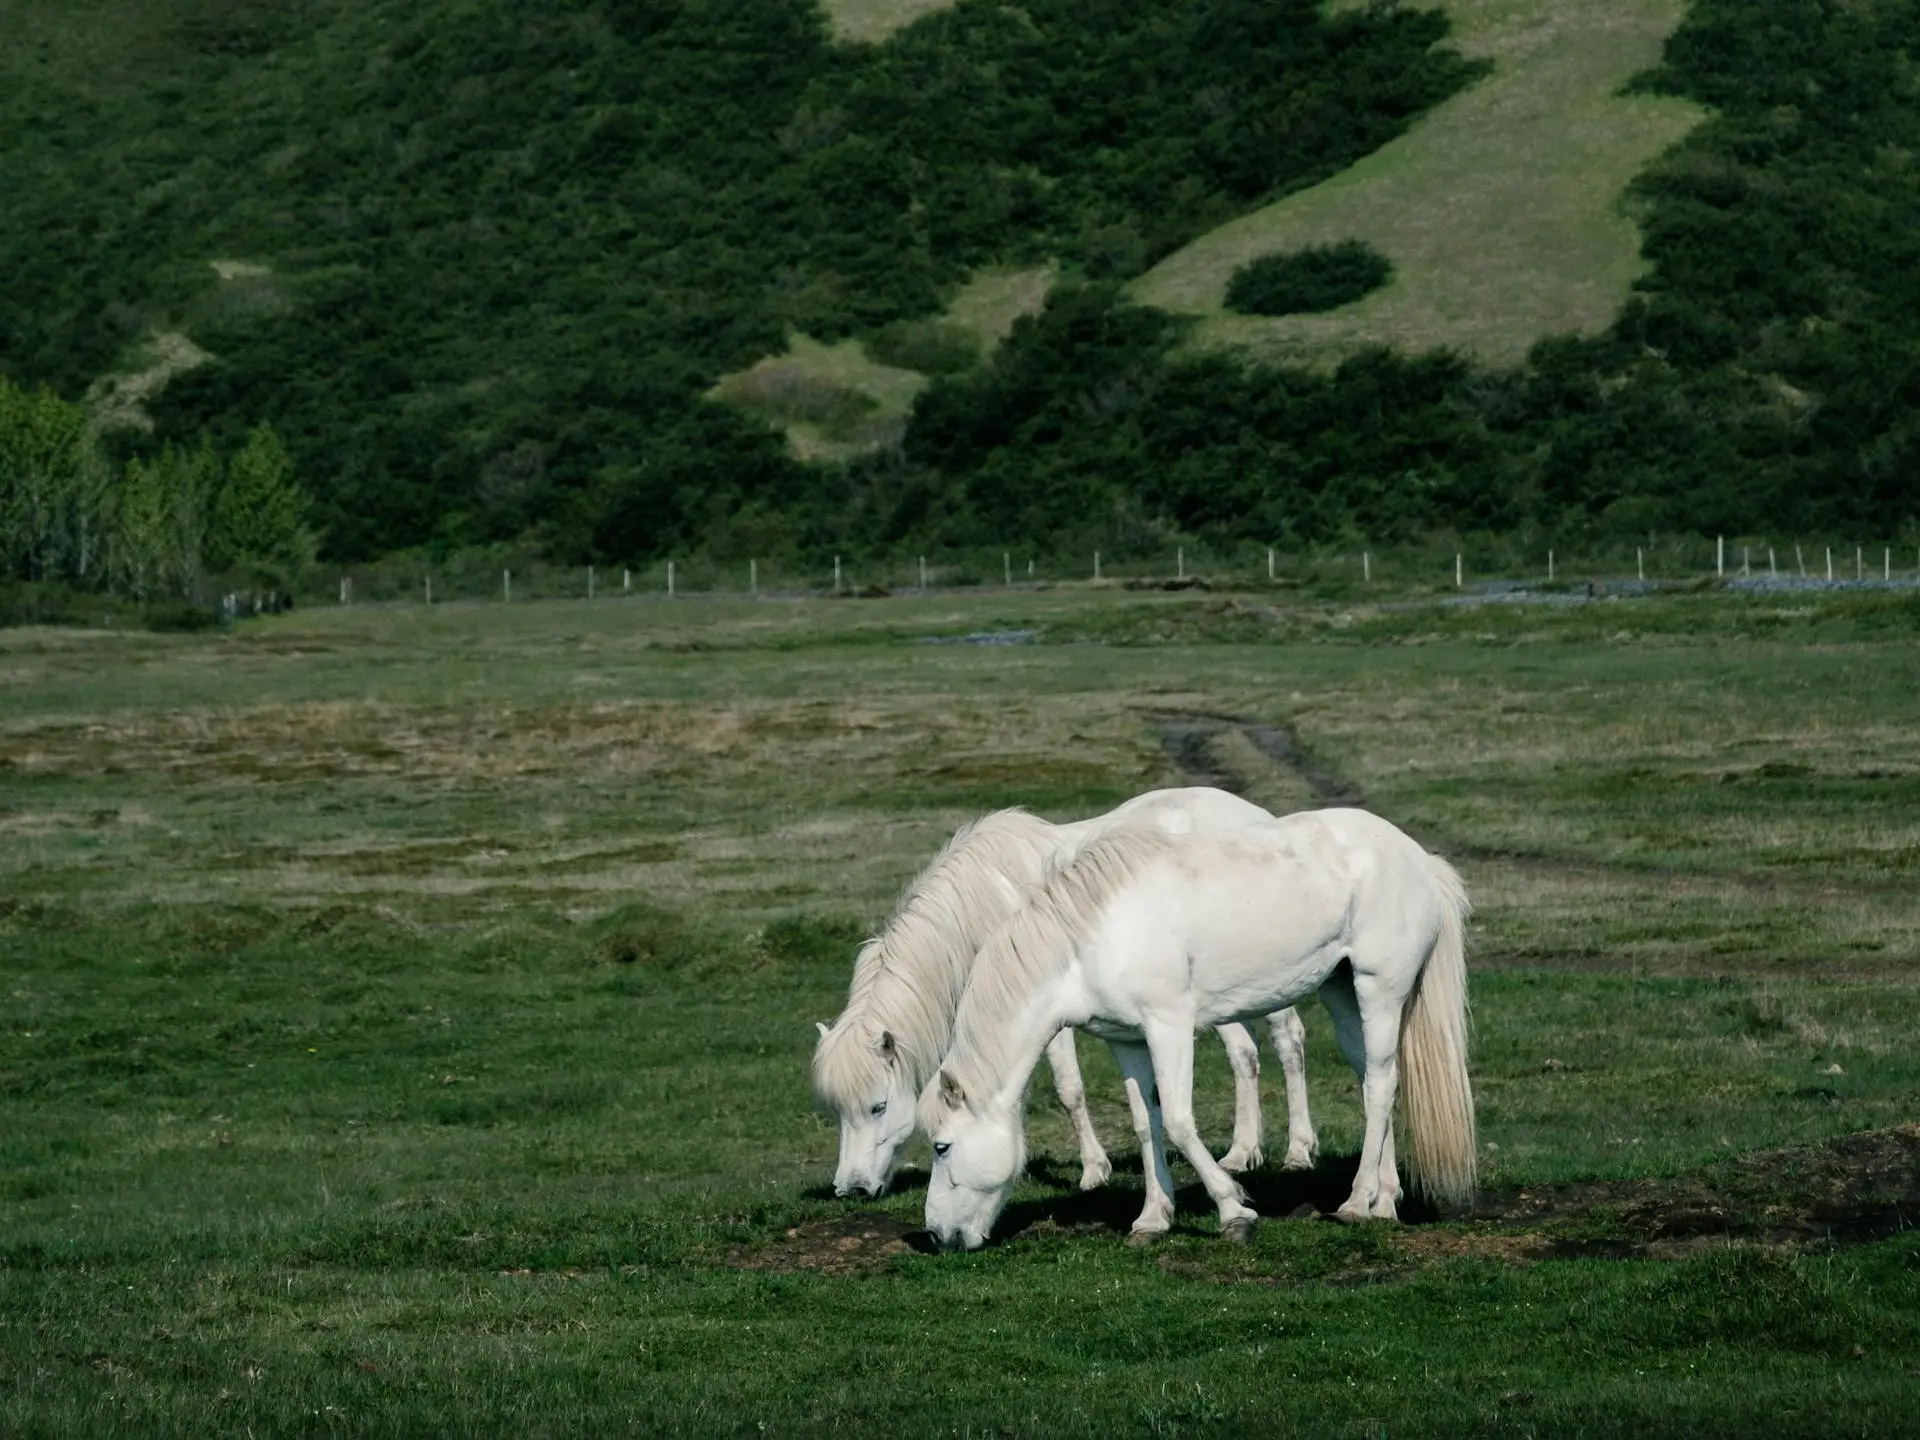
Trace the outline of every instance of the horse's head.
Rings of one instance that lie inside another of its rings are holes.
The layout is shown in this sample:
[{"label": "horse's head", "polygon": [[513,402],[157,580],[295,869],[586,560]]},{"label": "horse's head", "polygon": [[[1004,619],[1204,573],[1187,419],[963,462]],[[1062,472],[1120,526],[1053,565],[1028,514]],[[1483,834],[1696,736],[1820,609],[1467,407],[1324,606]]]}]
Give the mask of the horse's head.
[{"label": "horse's head", "polygon": [[1012,1193],[1025,1161],[1024,1132],[1016,1110],[1001,1114],[971,1104],[961,1086],[948,1071],[941,1070],[920,1101],[933,1141],[935,1159],[928,1187],[925,1214],[927,1227],[941,1249],[977,1249],[983,1244]]},{"label": "horse's head", "polygon": [[840,1120],[840,1141],[834,1193],[843,1197],[858,1193],[874,1199],[884,1194],[895,1173],[901,1150],[915,1129],[915,1097],[905,1062],[890,1031],[875,1037],[834,1031],[821,1026],[822,1039],[815,1060],[815,1089]]}]

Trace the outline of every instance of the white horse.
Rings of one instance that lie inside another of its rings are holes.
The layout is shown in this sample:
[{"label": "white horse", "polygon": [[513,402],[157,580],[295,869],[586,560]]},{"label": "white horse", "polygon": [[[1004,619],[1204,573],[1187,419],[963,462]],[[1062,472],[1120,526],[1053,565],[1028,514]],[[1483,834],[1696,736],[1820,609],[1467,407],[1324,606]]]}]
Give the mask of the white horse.
[{"label": "white horse", "polygon": [[1476,1167],[1474,1109],[1466,1065],[1465,891],[1455,871],[1387,822],[1360,810],[1301,813],[1231,833],[1170,836],[1138,828],[1108,833],[1050,878],[977,957],[955,1015],[953,1044],[920,1100],[921,1121],[935,1143],[926,1204],[926,1224],[942,1248],[982,1245],[1024,1166],[1022,1093],[1043,1049],[1063,1024],[1083,1027],[1110,1040],[1131,1088],[1148,1102],[1153,1129],[1145,1208],[1133,1227],[1137,1239],[1153,1238],[1170,1228],[1174,1201],[1161,1132],[1181,1148],[1216,1203],[1226,1238],[1248,1240],[1257,1214],[1197,1137],[1191,1103],[1194,1028],[1270,1012],[1317,991],[1333,1017],[1341,1049],[1361,1076],[1366,1123],[1358,1174],[1339,1219],[1395,1218],[1400,1188],[1393,1155],[1392,1108],[1399,1088],[1413,1172],[1424,1189],[1442,1201],[1463,1201],[1473,1194]]},{"label": "white horse", "polygon": [[[906,892],[883,933],[863,946],[855,966],[847,1008],[831,1027],[823,1024],[811,1071],[817,1097],[841,1120],[835,1193],[881,1195],[890,1182],[902,1147],[915,1130],[916,1099],[951,1041],[953,1015],[975,955],[986,938],[1018,910],[1027,892],[1085,845],[1111,829],[1142,823],[1166,834],[1225,830],[1272,821],[1267,811],[1222,790],[1195,787],[1149,792],[1094,820],[1054,826],[1018,809],[997,812],[961,829]],[[1263,1158],[1257,1047],[1243,1025],[1236,1023],[1219,1027],[1236,1079],[1235,1140],[1221,1164],[1231,1170],[1253,1168]],[[1271,1036],[1285,1073],[1289,1110],[1288,1169],[1311,1168],[1318,1148],[1304,1088],[1304,1027],[1290,1008],[1269,1017]],[[1059,1098],[1072,1119],[1082,1156],[1081,1188],[1094,1188],[1111,1175],[1111,1164],[1090,1120],[1071,1031],[1062,1031],[1045,1047]],[[1144,1147],[1151,1139],[1147,1111],[1129,1091],[1136,1133]]]}]

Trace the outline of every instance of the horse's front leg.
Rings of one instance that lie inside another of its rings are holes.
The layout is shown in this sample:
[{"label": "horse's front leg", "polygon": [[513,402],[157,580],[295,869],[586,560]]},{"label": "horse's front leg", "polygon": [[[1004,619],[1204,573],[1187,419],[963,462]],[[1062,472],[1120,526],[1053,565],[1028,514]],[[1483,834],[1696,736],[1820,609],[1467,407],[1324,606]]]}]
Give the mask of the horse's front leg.
[{"label": "horse's front leg", "polygon": [[1309,1106],[1305,1074],[1304,1027],[1296,1010],[1290,1007],[1267,1017],[1271,1040],[1282,1066],[1288,1109],[1288,1149],[1282,1168],[1286,1170],[1311,1170],[1317,1159],[1318,1141]]},{"label": "horse's front leg", "polygon": [[1225,1171],[1236,1172],[1257,1168],[1263,1160],[1262,1142],[1263,1132],[1259,1085],[1260,1066],[1257,1045],[1244,1024],[1230,1023],[1216,1028],[1216,1032],[1225,1047],[1235,1079],[1235,1115],[1231,1148],[1218,1162]]},{"label": "horse's front leg", "polygon": [[1148,1243],[1168,1233],[1174,1213],[1173,1183],[1165,1152],[1165,1143],[1151,1053],[1143,1042],[1108,1041],[1109,1047],[1122,1073],[1141,1153],[1146,1195],[1143,1210],[1132,1226],[1131,1243]]},{"label": "horse's front leg", "polygon": [[1083,1191],[1098,1187],[1112,1175],[1111,1162],[1093,1126],[1086,1102],[1084,1086],[1078,1063],[1073,1030],[1063,1028],[1048,1045],[1045,1052],[1059,1100],[1070,1116],[1076,1134],[1082,1166],[1079,1188]]},{"label": "horse's front leg", "polygon": [[1218,1207],[1223,1238],[1240,1244],[1250,1240],[1258,1217],[1238,1184],[1216,1162],[1199,1134],[1192,1105],[1193,1051],[1193,1017],[1189,1015],[1175,1019],[1150,1020],[1145,1027],[1166,1135],[1187,1157]]}]

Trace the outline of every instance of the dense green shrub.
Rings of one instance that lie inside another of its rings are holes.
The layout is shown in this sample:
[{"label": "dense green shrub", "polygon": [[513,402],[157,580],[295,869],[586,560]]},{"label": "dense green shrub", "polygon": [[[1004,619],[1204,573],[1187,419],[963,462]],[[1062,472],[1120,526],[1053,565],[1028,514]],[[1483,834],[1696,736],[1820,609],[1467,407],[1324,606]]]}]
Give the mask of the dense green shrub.
[{"label": "dense green shrub", "polygon": [[1264,256],[1238,268],[1230,279],[1225,298],[1228,309],[1244,314],[1270,316],[1327,311],[1357,300],[1388,282],[1393,268],[1386,257],[1362,241],[1351,240]]},{"label": "dense green shrub", "polygon": [[943,376],[961,373],[978,364],[981,357],[980,344],[971,332],[959,326],[938,321],[917,320],[894,322],[872,333],[866,340],[866,350],[875,360],[931,376]]}]

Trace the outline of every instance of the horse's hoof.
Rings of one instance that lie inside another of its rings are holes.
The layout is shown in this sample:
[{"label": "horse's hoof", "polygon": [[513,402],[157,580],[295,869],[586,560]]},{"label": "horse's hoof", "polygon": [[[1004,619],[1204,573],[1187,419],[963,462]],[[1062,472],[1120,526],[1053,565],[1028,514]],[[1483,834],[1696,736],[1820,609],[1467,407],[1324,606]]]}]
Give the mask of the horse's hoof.
[{"label": "horse's hoof", "polygon": [[1231,1244],[1245,1245],[1251,1242],[1256,1224],[1256,1216],[1241,1216],[1226,1222],[1222,1228],[1222,1239]]},{"label": "horse's hoof", "polygon": [[1167,1232],[1163,1230],[1153,1230],[1133,1229],[1129,1234],[1126,1242],[1129,1247],[1138,1248],[1146,1248],[1155,1245],[1165,1238]]},{"label": "horse's hoof", "polygon": [[1315,1151],[1310,1149],[1290,1149],[1281,1167],[1283,1171],[1296,1172],[1312,1171],[1315,1167],[1316,1161]]},{"label": "horse's hoof", "polygon": [[1258,1168],[1263,1162],[1263,1152],[1257,1148],[1244,1152],[1235,1149],[1228,1152],[1219,1162],[1222,1169],[1231,1173],[1240,1173]]},{"label": "horse's hoof", "polygon": [[1079,1181],[1079,1190],[1089,1191],[1102,1185],[1111,1177],[1112,1169],[1110,1162],[1086,1163]]}]

